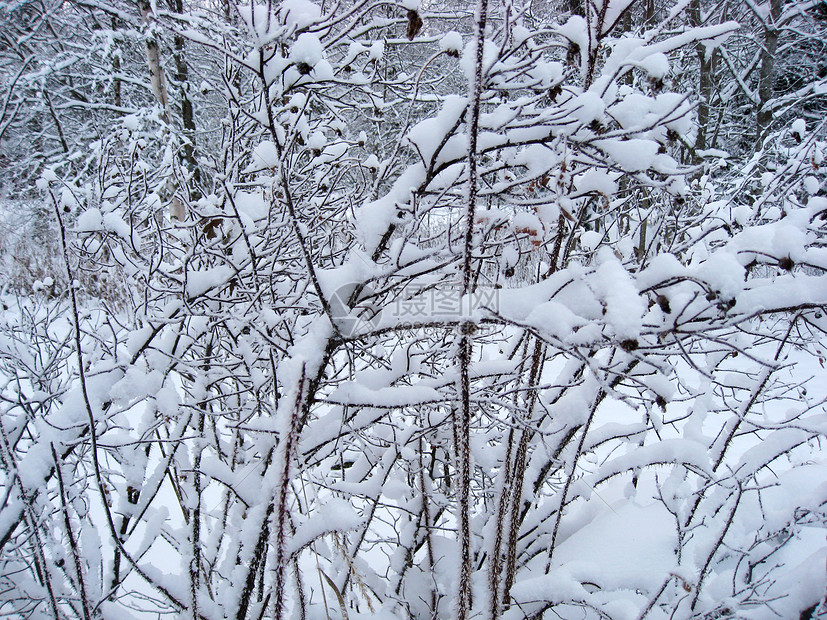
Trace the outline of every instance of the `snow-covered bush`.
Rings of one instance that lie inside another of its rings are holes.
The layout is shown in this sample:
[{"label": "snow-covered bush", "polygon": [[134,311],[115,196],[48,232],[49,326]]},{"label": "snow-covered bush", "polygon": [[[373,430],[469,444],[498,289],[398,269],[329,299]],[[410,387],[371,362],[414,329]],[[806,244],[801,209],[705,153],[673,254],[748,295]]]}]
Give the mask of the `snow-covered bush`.
[{"label": "snow-covered bush", "polygon": [[[530,3],[480,1],[475,9],[448,3],[227,2],[223,18],[198,5],[145,6],[141,19],[156,93],[160,92],[158,49],[223,71],[199,92],[181,86],[180,111],[168,102],[127,116],[90,147],[86,162],[94,174],[44,179],[40,186],[55,211],[65,282],[110,268],[123,280],[124,303],[116,309],[89,299],[78,285],[50,306],[4,312],[2,456],[6,499],[0,509],[0,610],[31,617],[354,618],[726,618],[815,617],[825,594],[824,389],[808,379],[823,363],[827,283],[824,241],[824,126],[803,120],[769,132],[755,153],[697,152],[696,94],[683,86],[700,49],[718,50],[739,27],[731,21],[705,25],[680,6],[587,1],[538,15]],[[224,109],[187,117],[185,100],[208,93]],[[72,184],[85,198],[75,214],[63,211],[60,188]]]}]

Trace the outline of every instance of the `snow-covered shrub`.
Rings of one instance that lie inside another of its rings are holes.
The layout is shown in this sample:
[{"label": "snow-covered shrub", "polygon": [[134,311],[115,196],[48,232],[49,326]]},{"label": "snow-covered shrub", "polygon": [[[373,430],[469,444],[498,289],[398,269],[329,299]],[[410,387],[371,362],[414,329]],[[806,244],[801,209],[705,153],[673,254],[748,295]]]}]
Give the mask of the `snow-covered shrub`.
[{"label": "snow-covered shrub", "polygon": [[199,618],[375,617],[392,618],[754,618],[814,616],[825,589],[824,389],[807,380],[824,356],[825,303],[823,127],[799,122],[769,136],[755,157],[696,150],[695,92],[677,88],[702,49],[717,50],[738,27],[735,23],[702,24],[678,5],[658,14],[629,2],[586,3],[541,16],[517,2],[480,2],[476,10],[434,3],[228,3],[229,15],[146,6],[139,23],[183,62],[194,49],[205,66],[220,67],[224,111],[202,139],[172,104],[128,116],[90,149],[88,178],[47,179],[42,190],[59,207],[61,182],[86,196],[75,218],[55,208],[67,282],[113,264],[124,279],[124,307],[100,309],[72,287],[43,332],[60,389],[33,387],[41,367],[26,363],[29,340],[6,354],[2,447],[7,500],[0,509],[1,605],[17,614],[120,618],[129,612]]}]

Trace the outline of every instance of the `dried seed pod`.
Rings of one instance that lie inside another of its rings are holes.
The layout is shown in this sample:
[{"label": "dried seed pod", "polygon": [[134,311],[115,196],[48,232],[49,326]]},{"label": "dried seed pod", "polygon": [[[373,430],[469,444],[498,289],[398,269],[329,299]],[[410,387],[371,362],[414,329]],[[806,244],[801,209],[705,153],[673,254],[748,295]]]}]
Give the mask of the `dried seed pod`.
[{"label": "dried seed pod", "polygon": [[548,90],[548,95],[552,102],[556,102],[558,96],[562,94],[562,87],[559,83]]},{"label": "dried seed pod", "polygon": [[127,499],[130,504],[137,504],[140,494],[139,490],[131,486],[127,486]]},{"label": "dried seed pod", "polygon": [[423,25],[423,21],[416,10],[409,10],[407,13],[408,24],[407,29],[407,37],[410,41],[414,39],[420,31]]},{"label": "dried seed pod", "polygon": [[204,234],[207,239],[213,239],[218,237],[219,231],[221,227],[222,222],[220,218],[213,218],[203,223],[203,227],[202,229]]},{"label": "dried seed pod", "polygon": [[626,339],[620,342],[620,346],[624,351],[629,352],[636,350],[639,346],[638,340],[633,339]]},{"label": "dried seed pod", "polygon": [[566,61],[568,65],[576,66],[580,64],[580,48],[579,43],[571,42],[568,48],[567,53]]}]

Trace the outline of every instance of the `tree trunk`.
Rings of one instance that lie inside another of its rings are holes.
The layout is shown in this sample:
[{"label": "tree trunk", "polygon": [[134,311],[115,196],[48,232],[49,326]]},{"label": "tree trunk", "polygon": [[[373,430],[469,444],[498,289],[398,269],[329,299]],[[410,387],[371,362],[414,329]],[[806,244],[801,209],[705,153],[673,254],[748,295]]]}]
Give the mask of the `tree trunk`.
[{"label": "tree trunk", "polygon": [[[190,188],[190,199],[197,200],[200,196],[200,192],[193,186],[199,186],[201,182],[201,176],[196,156],[194,108],[188,94],[189,82],[188,67],[185,60],[184,54],[185,38],[177,34],[173,39],[174,51],[174,58],[176,73],[175,78],[180,92],[181,116],[184,133],[186,140],[183,146],[182,158],[186,166],[192,174]],[[183,0],[171,0],[171,8],[179,14],[183,13]]]},{"label": "tree trunk", "polygon": [[139,5],[146,35],[145,38],[145,48],[153,93],[162,110],[163,121],[168,122],[168,99],[164,72],[160,62],[160,52],[158,43],[155,37],[153,28],[154,24],[154,17],[148,0],[140,0]]},{"label": "tree trunk", "polygon": [[[112,84],[113,92],[113,105],[121,108],[122,102],[122,86],[120,78],[118,76],[121,69],[121,65],[120,50],[116,48],[112,56],[112,60],[113,80]],[[117,31],[117,18],[113,15],[111,21],[111,27],[113,32]]]},{"label": "tree trunk", "polygon": [[[717,48],[711,51],[701,42],[697,42],[696,51],[699,62],[699,101],[697,113],[698,125],[696,138],[694,146],[695,151],[701,151],[711,146],[708,141],[708,135],[710,112],[710,104],[715,84],[715,75],[718,56]],[[702,25],[702,18],[700,0],[693,0],[689,6],[689,17],[692,27],[698,27]],[[694,158],[698,162],[697,154]]]},{"label": "tree trunk", "polygon": [[775,75],[776,56],[779,35],[777,23],[781,16],[783,5],[783,0],[770,0],[770,13],[764,26],[764,45],[761,52],[760,68],[758,89],[759,101],[757,116],[756,150],[758,150],[769,128],[772,118],[772,110],[768,105],[773,96],[773,87]]}]

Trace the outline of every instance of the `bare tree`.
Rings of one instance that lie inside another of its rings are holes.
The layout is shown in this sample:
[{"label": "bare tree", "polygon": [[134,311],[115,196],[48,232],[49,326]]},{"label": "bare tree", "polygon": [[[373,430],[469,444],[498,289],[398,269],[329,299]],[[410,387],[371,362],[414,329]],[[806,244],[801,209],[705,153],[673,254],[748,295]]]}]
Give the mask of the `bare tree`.
[{"label": "bare tree", "polygon": [[[726,41],[740,26],[696,2],[689,13],[658,3],[571,2],[546,16],[529,3],[480,1],[475,9],[445,4],[293,1],[147,7],[156,48],[143,58],[135,35],[129,72],[150,65],[177,85],[181,116],[173,119],[148,98],[91,144],[87,167],[46,166],[37,187],[55,217],[64,274],[50,298],[35,294],[1,315],[3,503],[0,507],[0,608],[9,615],[83,619],[138,613],[199,618],[352,618],[733,617],[742,612],[816,616],[825,592],[797,583],[796,576],[823,564],[824,507],[823,396],[805,374],[823,354],[824,312],[824,125],[805,120],[767,131],[760,158],[750,150],[734,166],[697,139],[695,85],[711,49],[737,74]],[[141,20],[103,3],[82,0],[70,6],[126,21],[138,32]],[[106,274],[122,278],[117,300],[90,286]],[[734,88],[719,65],[705,103],[724,100],[717,88]]]}]

